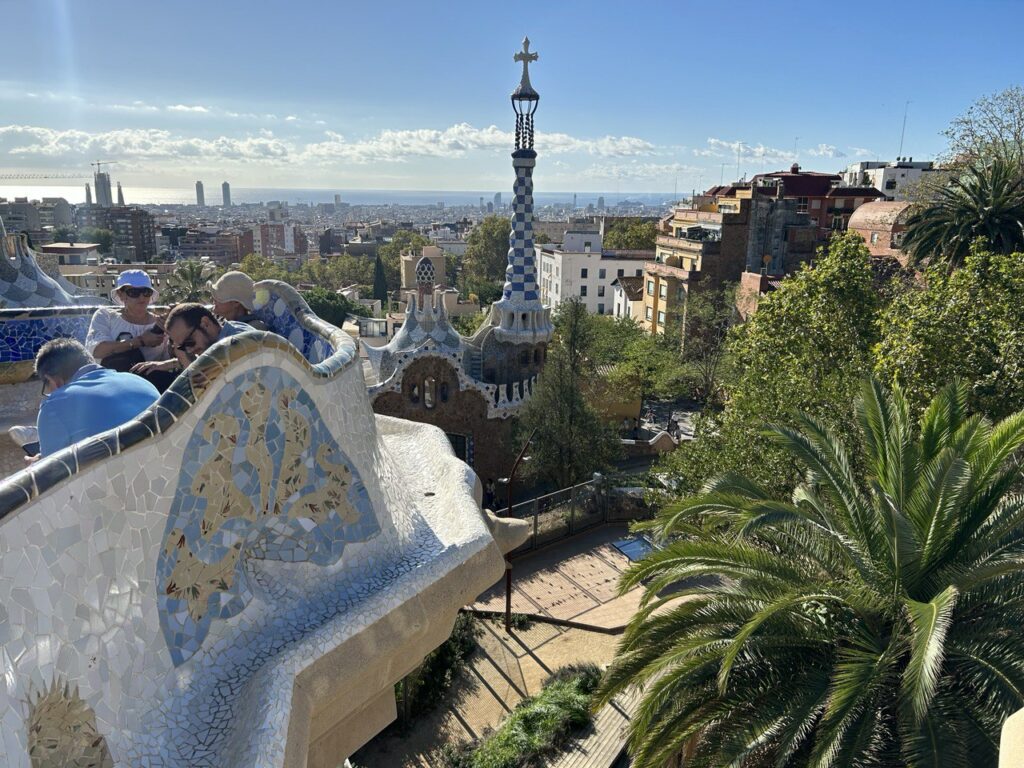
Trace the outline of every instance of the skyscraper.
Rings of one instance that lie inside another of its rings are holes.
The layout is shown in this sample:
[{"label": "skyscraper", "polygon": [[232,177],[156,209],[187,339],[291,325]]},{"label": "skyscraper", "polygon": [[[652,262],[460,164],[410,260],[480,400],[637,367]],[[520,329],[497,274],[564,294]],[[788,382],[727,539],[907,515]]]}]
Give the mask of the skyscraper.
[{"label": "skyscraper", "polygon": [[104,208],[112,208],[113,202],[110,178],[109,173],[98,171],[94,175],[94,182],[96,197],[96,204]]},{"label": "skyscraper", "polygon": [[341,195],[335,192],[334,197],[334,203],[336,207],[337,207],[341,205]]},{"label": "skyscraper", "polygon": [[225,180],[222,184],[222,189],[223,207],[231,207],[232,203],[231,204],[230,184]]},{"label": "skyscraper", "polygon": [[85,205],[92,205],[93,203],[92,192],[90,184],[86,182],[85,187]]},{"label": "skyscraper", "polygon": [[124,206],[125,204],[123,192],[122,187],[120,182],[117,182],[117,206]]},{"label": "skyscraper", "polygon": [[493,203],[495,211],[500,211],[502,204],[502,196],[500,192],[499,192],[494,195]]},{"label": "skyscraper", "polygon": [[196,192],[197,206],[201,207],[205,207],[205,200],[203,184],[201,181],[197,181],[195,186],[196,188]]},{"label": "skyscraper", "polygon": [[605,208],[605,200],[603,196],[599,196],[597,202],[597,209],[602,212]]}]

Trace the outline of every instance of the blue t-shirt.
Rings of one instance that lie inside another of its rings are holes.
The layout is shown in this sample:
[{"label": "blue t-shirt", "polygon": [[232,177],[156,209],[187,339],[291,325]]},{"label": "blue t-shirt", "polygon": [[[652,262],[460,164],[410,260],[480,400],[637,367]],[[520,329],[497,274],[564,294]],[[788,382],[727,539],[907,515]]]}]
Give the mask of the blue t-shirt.
[{"label": "blue t-shirt", "polygon": [[220,321],[221,327],[221,331],[218,337],[218,341],[243,332],[255,330],[252,326],[242,322],[226,320]]},{"label": "blue t-shirt", "polygon": [[79,441],[99,434],[130,421],[158,399],[160,393],[148,380],[134,374],[119,372],[103,368],[95,364],[87,364],[79,369],[69,382],[44,398],[39,410],[37,422],[41,455],[47,456]]}]

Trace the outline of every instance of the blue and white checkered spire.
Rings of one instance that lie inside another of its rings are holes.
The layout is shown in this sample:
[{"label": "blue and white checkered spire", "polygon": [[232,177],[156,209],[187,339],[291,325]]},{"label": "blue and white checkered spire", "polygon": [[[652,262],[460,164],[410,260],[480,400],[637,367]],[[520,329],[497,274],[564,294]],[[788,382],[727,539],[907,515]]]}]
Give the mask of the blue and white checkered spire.
[{"label": "blue and white checkered spire", "polygon": [[516,177],[513,188],[512,214],[506,277],[502,297],[494,306],[499,334],[510,341],[533,340],[545,340],[550,336],[551,330],[548,314],[540,301],[533,233],[533,186],[532,173],[536,163],[536,153],[533,148],[533,115],[540,97],[529,81],[528,65],[539,57],[529,51],[529,39],[523,41],[523,51],[516,54],[515,60],[524,64],[521,83],[511,97],[517,117],[516,148],[512,155]]}]

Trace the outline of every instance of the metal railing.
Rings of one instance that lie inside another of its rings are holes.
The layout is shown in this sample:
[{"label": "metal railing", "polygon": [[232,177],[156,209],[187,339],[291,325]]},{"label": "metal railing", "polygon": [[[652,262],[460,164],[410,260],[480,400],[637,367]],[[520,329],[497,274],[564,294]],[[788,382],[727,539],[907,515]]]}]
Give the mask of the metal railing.
[{"label": "metal railing", "polygon": [[628,505],[617,503],[615,491],[606,479],[602,478],[579,484],[513,505],[510,517],[532,521],[532,532],[526,543],[510,553],[511,558],[555,541],[569,537],[604,523],[637,519],[640,515]]}]

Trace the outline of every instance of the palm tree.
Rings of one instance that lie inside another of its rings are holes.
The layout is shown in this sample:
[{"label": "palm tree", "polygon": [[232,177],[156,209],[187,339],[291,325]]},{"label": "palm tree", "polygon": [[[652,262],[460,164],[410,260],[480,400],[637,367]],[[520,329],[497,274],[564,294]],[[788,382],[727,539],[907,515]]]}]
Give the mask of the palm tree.
[{"label": "palm tree", "polygon": [[195,260],[187,260],[178,263],[167,280],[163,292],[163,299],[169,303],[207,301],[210,295],[207,283],[212,274],[212,267]]},{"label": "palm tree", "polygon": [[789,502],[777,500],[751,481],[737,476],[715,479],[698,495],[662,512],[651,526],[670,541],[627,571],[621,589],[646,584],[643,601],[601,686],[599,703],[637,683],[645,688],[629,737],[635,768],[660,768],[687,743],[696,750],[689,766],[995,766],[1001,722],[1024,704],[1024,498],[1011,490],[1022,476],[1009,458],[1024,442],[1024,411],[995,425],[966,412],[967,388],[952,384],[934,399],[915,428],[905,396],[869,381],[857,404],[863,443],[856,462],[835,436],[808,415],[799,418],[799,429],[774,427],[769,432],[807,472]]},{"label": "palm tree", "polygon": [[955,266],[962,262],[974,241],[980,237],[987,238],[990,249],[1006,254],[1024,250],[1024,182],[1019,165],[998,158],[986,165],[971,166],[961,177],[951,179],[938,193],[937,199],[912,213],[907,220],[903,246],[915,263],[931,256]]}]

